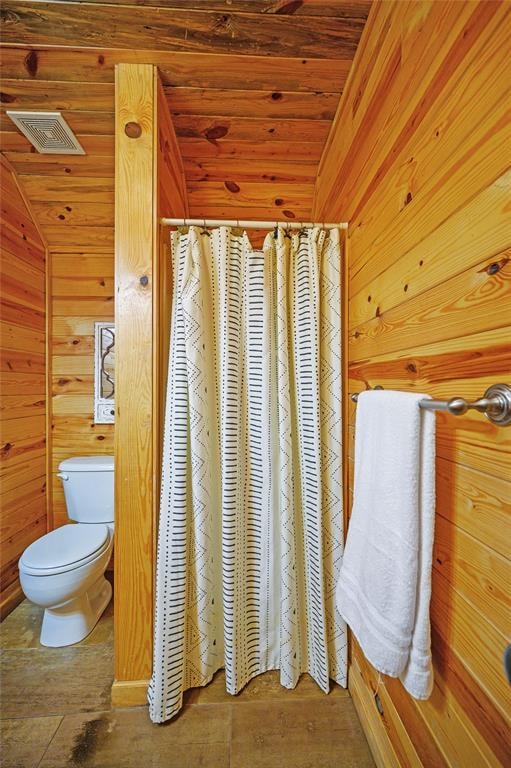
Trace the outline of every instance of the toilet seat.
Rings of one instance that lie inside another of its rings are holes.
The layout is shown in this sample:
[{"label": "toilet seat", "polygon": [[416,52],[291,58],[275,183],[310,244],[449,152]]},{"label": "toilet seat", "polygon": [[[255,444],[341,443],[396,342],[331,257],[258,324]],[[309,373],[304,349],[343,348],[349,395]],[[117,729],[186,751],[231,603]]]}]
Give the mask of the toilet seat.
[{"label": "toilet seat", "polygon": [[19,562],[19,567],[25,574],[44,576],[62,573],[76,569],[99,557],[108,547],[110,543],[110,534],[108,526],[103,524],[68,524],[46,534],[31,544],[24,552]]}]

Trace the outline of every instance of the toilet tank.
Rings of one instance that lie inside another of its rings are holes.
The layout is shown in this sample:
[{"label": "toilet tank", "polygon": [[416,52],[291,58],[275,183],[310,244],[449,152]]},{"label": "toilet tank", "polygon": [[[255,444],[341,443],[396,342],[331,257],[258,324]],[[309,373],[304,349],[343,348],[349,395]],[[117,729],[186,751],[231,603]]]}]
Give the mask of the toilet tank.
[{"label": "toilet tank", "polygon": [[114,456],[87,456],[69,458],[60,463],[58,476],[62,481],[65,497],[68,517],[72,520],[82,523],[108,523],[114,521]]}]

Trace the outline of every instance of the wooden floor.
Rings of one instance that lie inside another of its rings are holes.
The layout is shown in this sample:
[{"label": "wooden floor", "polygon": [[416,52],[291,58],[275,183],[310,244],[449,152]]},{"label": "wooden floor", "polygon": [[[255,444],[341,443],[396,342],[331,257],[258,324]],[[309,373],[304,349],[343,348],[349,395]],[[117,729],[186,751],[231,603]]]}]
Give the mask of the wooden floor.
[{"label": "wooden floor", "polygon": [[112,680],[113,613],[111,605],[91,635],[80,644],[62,649],[43,648],[38,642],[42,610],[25,601],[0,626],[0,646],[2,650],[2,709],[1,734],[2,768],[200,768],[373,768],[374,763],[348,692],[336,685],[326,697],[306,674],[293,692],[279,686],[277,673],[268,673],[255,679],[236,698],[226,694],[223,673],[219,673],[208,687],[188,692],[183,712],[169,724],[157,726],[149,721],[146,707],[113,710],[110,705],[110,688]]}]

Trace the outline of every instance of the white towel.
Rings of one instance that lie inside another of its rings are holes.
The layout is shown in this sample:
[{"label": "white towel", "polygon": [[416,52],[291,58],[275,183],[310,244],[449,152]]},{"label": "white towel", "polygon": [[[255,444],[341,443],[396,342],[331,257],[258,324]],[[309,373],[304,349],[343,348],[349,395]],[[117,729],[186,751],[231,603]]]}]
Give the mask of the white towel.
[{"label": "white towel", "polygon": [[428,396],[402,392],[372,390],[359,394],[356,418],[354,498],[344,557],[336,592],[337,609],[353,631],[366,657],[376,669],[385,674],[400,678],[411,695],[417,699],[428,699],[433,687],[433,675],[431,662],[429,613],[435,504],[435,413],[419,408],[419,400]]}]

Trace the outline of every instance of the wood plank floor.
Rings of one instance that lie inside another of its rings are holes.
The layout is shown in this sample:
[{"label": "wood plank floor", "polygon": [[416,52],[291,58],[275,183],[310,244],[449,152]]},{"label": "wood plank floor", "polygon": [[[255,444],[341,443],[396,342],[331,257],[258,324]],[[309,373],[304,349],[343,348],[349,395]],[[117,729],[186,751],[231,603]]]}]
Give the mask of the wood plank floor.
[{"label": "wood plank floor", "polygon": [[189,690],[181,714],[166,725],[152,725],[145,707],[113,710],[110,705],[110,688],[112,680],[113,612],[111,604],[93,632],[83,643],[61,649],[44,648],[38,644],[42,610],[25,600],[0,626],[0,645],[2,652],[2,706],[1,735],[3,768],[137,768],[144,766],[156,768],[327,768],[373,768],[374,764],[351,699],[346,690],[335,685],[326,697],[306,674],[294,691],[280,687],[276,671],[256,677],[236,698],[226,694],[224,676],[221,671],[207,688]]}]

